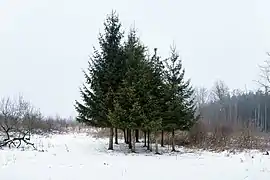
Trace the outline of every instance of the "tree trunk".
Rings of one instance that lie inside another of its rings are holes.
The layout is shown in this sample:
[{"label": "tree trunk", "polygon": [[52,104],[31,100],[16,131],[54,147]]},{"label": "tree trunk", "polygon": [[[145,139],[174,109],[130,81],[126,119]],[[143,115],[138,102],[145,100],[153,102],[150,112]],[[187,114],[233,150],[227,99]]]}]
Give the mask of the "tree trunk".
[{"label": "tree trunk", "polygon": [[118,144],[118,130],[119,129],[115,128],[115,144]]},{"label": "tree trunk", "polygon": [[161,147],[164,147],[164,131],[162,129],[161,134]]},{"label": "tree trunk", "polygon": [[148,139],[147,144],[147,150],[150,150],[150,131],[148,129],[147,134],[148,137],[146,138]]},{"label": "tree trunk", "polygon": [[144,132],[144,146],[142,147],[147,147],[147,135],[145,130]]},{"label": "tree trunk", "polygon": [[265,116],[264,121],[265,119],[264,126],[264,131],[267,132],[267,107],[265,102]]},{"label": "tree trunk", "polygon": [[132,140],[130,141],[132,141],[132,145],[131,150],[134,154],[135,152],[135,145],[136,141],[135,143],[136,139],[136,130],[131,130],[131,136]]},{"label": "tree trunk", "polygon": [[135,132],[136,138],[136,143],[139,143],[139,132],[138,128]]},{"label": "tree trunk", "polygon": [[113,150],[113,141],[114,129],[112,128],[110,128],[110,133],[109,142],[109,146],[108,150]]},{"label": "tree trunk", "polygon": [[160,154],[158,150],[158,132],[156,132],[155,135],[155,154]]},{"label": "tree trunk", "polygon": [[[265,127],[264,125],[265,132],[267,132],[267,126],[268,128],[267,122],[268,118],[267,117],[267,104],[265,101],[265,124],[264,122]],[[265,95],[267,98],[268,94],[268,89],[269,88],[265,87]]]},{"label": "tree trunk", "polygon": [[124,139],[124,141],[127,145],[127,136],[126,131],[127,130],[123,129]]},{"label": "tree trunk", "polygon": [[130,137],[129,131],[130,130],[126,129],[126,133],[127,139],[126,144],[129,144],[129,138],[130,140],[129,136]]},{"label": "tree trunk", "polygon": [[175,132],[173,128],[172,133],[172,151],[175,152],[176,151],[175,148]]},{"label": "tree trunk", "polygon": [[129,128],[128,130],[129,134],[128,132],[129,136],[128,138],[129,144],[129,149],[132,149],[132,133],[131,135],[132,132]]},{"label": "tree trunk", "polygon": [[261,130],[261,115],[260,117],[261,112],[260,107],[260,103],[258,106],[258,116],[259,126]]}]

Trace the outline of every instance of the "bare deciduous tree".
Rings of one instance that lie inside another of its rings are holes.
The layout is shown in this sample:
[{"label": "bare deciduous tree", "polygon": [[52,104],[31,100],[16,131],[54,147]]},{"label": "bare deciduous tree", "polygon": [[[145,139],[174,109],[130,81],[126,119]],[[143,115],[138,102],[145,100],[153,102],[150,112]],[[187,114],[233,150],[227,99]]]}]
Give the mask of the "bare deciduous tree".
[{"label": "bare deciduous tree", "polygon": [[[270,89],[270,60],[265,60],[263,65],[259,65],[260,74],[259,77],[260,75],[260,80],[255,81],[259,84],[259,85],[268,90]],[[268,56],[270,56],[270,53],[267,53]]]},{"label": "bare deciduous tree", "polygon": [[218,113],[216,118],[220,121],[218,122],[224,122],[228,120],[228,115],[227,117],[228,112],[226,112],[225,102],[227,97],[231,96],[230,95],[228,86],[226,85],[224,81],[219,80],[215,82],[214,85],[212,92],[212,98],[214,102],[218,102],[219,113]]},{"label": "bare deciduous tree", "polygon": [[214,100],[218,100],[222,102],[223,102],[224,98],[226,98],[229,94],[229,89],[227,85],[226,85],[224,81],[223,81],[220,80],[216,81],[213,88],[212,95],[214,99]]},{"label": "bare deciduous tree", "polygon": [[195,89],[195,99],[199,110],[201,110],[202,106],[206,104],[208,100],[209,96],[208,90],[204,87],[199,87]]},{"label": "bare deciduous tree", "polygon": [[3,98],[0,103],[0,132],[4,133],[6,137],[1,140],[0,141],[0,147],[8,146],[11,147],[11,146],[20,147],[21,143],[24,142],[25,144],[33,146],[35,148],[33,143],[29,142],[30,140],[30,133],[29,122],[28,124],[24,124],[25,120],[30,114],[32,109],[29,103],[25,101],[24,101],[22,96],[20,96],[17,101],[13,101],[9,98]]},{"label": "bare deciduous tree", "polygon": [[[268,95],[270,88],[270,60],[265,60],[263,65],[259,65],[260,73],[260,80],[255,81],[263,88],[264,88],[265,94],[265,96],[269,96]],[[264,108],[264,126],[263,128],[266,132],[268,128],[267,120],[268,118],[267,112],[268,110],[267,104],[265,101]],[[267,55],[270,56],[270,53],[268,52],[267,51]]]}]

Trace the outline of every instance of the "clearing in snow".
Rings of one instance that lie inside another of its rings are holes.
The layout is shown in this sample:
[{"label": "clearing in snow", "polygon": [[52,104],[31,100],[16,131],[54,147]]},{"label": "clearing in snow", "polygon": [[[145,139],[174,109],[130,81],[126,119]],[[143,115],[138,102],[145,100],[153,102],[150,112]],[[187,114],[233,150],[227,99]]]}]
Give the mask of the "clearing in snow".
[{"label": "clearing in snow", "polygon": [[[107,139],[96,139],[85,134],[81,133],[77,134],[53,135],[49,137],[35,137],[32,139],[39,151],[34,151],[30,149],[7,149],[0,150],[0,180],[87,180],[91,179],[106,180],[143,180],[163,180],[167,179],[172,180],[232,180],[269,180],[270,176],[270,156],[263,155],[261,152],[251,151],[234,155],[226,152],[220,153],[213,153],[201,151],[191,152],[184,148],[180,148],[178,153],[165,153],[162,155],[155,155],[149,152],[132,153],[128,153],[124,145],[114,145],[116,151],[107,151]],[[142,150],[139,143],[137,149]]]}]

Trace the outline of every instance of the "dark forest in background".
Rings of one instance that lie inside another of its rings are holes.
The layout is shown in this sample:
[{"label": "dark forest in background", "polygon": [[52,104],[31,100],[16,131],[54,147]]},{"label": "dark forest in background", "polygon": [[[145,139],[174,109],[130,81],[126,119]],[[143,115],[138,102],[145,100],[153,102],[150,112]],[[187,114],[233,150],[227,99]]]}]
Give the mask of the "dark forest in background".
[{"label": "dark forest in background", "polygon": [[253,91],[229,90],[229,87],[222,81],[217,81],[211,91],[204,88],[196,88],[196,95],[198,110],[201,115],[201,119],[206,123],[215,125],[220,124],[226,124],[232,126],[251,127],[262,132],[269,132],[270,128],[270,96],[268,92],[268,85],[258,82],[263,87],[264,91],[262,90]]}]

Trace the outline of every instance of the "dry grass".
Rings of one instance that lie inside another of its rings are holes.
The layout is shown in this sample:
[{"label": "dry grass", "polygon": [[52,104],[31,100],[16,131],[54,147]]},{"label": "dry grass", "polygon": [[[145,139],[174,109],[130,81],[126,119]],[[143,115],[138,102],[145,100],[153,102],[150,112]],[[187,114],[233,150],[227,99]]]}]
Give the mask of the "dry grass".
[{"label": "dry grass", "polygon": [[[175,131],[175,139],[176,145],[181,146],[192,148],[196,148],[215,151],[234,150],[256,149],[264,151],[270,148],[270,138],[269,134],[259,132],[254,129],[249,127],[233,126],[228,124],[224,124],[214,125],[211,126],[202,122],[198,122],[189,132],[179,131]],[[105,128],[101,128],[91,131],[91,135],[97,138],[105,138],[109,137],[109,129]],[[164,145],[170,145],[172,142],[171,132],[164,132]],[[122,130],[118,130],[118,138],[125,138]],[[140,139],[143,139],[144,135],[141,131],[140,134]],[[154,142],[154,138],[151,134],[151,141]],[[161,137],[161,133],[159,141],[160,143]]]},{"label": "dry grass", "polygon": [[[90,130],[88,134],[96,138],[108,138],[110,134],[110,129],[108,128],[94,128],[94,131],[92,128],[91,132]],[[118,137],[119,139],[123,139],[124,138],[124,134],[122,130],[118,129],[117,131]]]},{"label": "dry grass", "polygon": [[199,121],[189,132],[183,133],[184,132],[177,133],[176,143],[179,145],[185,145],[189,147],[196,148],[200,148],[204,149],[217,151],[230,150],[237,150],[252,149],[265,150],[270,147],[269,135],[265,133],[261,133],[257,131],[251,127],[232,126],[227,124],[222,124],[210,126]]}]

